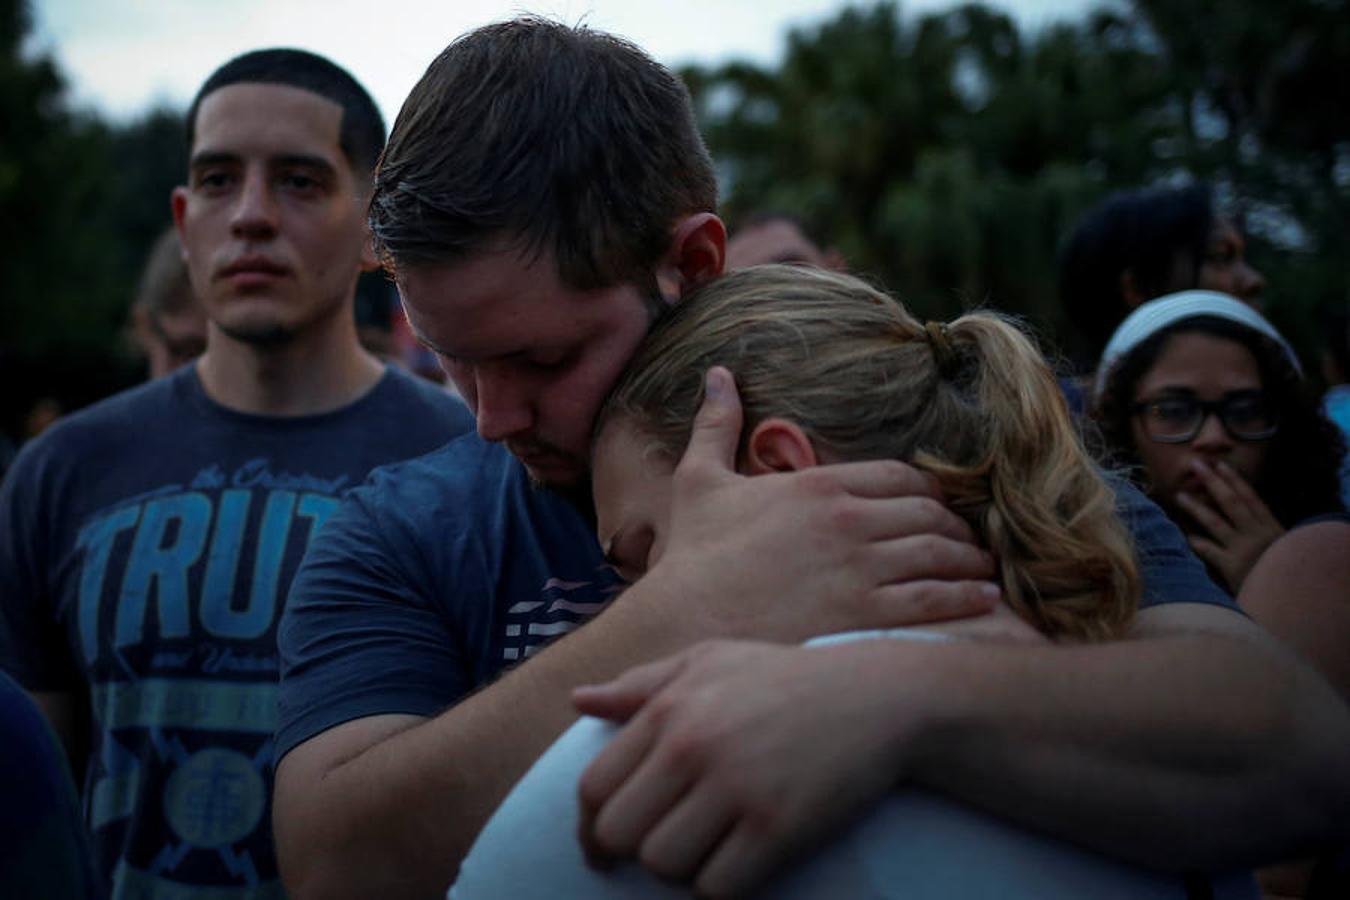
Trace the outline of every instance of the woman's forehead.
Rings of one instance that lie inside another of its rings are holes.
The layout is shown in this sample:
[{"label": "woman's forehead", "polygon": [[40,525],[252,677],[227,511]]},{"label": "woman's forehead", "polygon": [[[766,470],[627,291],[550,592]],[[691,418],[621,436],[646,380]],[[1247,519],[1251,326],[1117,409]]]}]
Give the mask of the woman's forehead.
[{"label": "woman's forehead", "polygon": [[1154,362],[1139,380],[1135,392],[1144,392],[1153,388],[1171,385],[1216,389],[1220,391],[1261,386],[1261,377],[1257,360],[1249,348],[1234,338],[1193,331],[1182,331],[1168,336]]}]

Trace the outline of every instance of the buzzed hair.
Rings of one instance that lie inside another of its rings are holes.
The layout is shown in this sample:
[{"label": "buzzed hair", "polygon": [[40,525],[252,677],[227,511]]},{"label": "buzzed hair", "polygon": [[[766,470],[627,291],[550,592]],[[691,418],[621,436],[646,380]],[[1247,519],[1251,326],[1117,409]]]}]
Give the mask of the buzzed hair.
[{"label": "buzzed hair", "polygon": [[503,241],[531,253],[551,252],[563,283],[579,290],[650,281],[679,217],[716,209],[717,191],[712,163],[698,130],[688,92],[678,78],[631,43],[609,34],[528,16],[478,29],[452,42],[430,66],[399,112],[376,178],[371,207],[371,226],[382,261],[392,271],[409,266],[453,263]]},{"label": "buzzed hair", "polygon": [[342,117],[339,132],[339,145],[355,172],[366,177],[371,177],[384,146],[385,128],[382,117],[372,98],[350,73],[324,57],[302,50],[290,48],[275,48],[249,52],[230,60],[215,71],[201,87],[189,108],[186,119],[186,133],[189,150],[193,147],[197,114],[202,101],[215,91],[231,85],[252,83],[284,85],[303,89],[331,101],[342,108]]}]

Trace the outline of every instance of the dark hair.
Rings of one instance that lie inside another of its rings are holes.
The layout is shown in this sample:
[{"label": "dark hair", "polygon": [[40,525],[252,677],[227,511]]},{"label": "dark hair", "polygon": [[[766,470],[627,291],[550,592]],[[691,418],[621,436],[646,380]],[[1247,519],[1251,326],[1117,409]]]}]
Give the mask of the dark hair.
[{"label": "dark hair", "polygon": [[303,89],[333,102],[343,109],[338,143],[355,172],[367,175],[373,172],[384,145],[385,132],[383,119],[370,95],[347,71],[321,56],[300,49],[276,48],[250,52],[234,58],[217,69],[200,88],[188,111],[186,121],[188,148],[193,146],[198,109],[205,98],[218,89],[241,83],[277,84]]},{"label": "dark hair", "polygon": [[1093,411],[1102,436],[1119,463],[1138,465],[1131,426],[1134,391],[1139,380],[1153,367],[1171,336],[1183,333],[1199,333],[1232,340],[1247,348],[1255,358],[1263,387],[1280,413],[1279,429],[1271,439],[1260,477],[1254,488],[1286,529],[1311,516],[1341,510],[1339,468],[1346,447],[1338,429],[1324,417],[1306,384],[1278,343],[1258,332],[1228,320],[1209,316],[1199,316],[1176,323],[1149,337],[1116,364]]},{"label": "dark hair", "polygon": [[679,79],[628,41],[600,32],[529,17],[482,27],[454,41],[433,62],[401,108],[375,180],[370,219],[377,249],[387,268],[458,261],[498,240],[516,242],[530,253],[553,252],[562,282],[580,290],[628,282],[648,282],[669,245],[671,227],[680,216],[716,208],[716,186],[711,161],[698,131],[688,93]]},{"label": "dark hair", "polygon": [[[1074,341],[1084,364],[1094,364],[1109,337],[1129,312],[1120,284],[1122,274],[1129,271],[1138,290],[1148,299],[1195,286],[1214,219],[1212,196],[1208,186],[1196,184],[1178,188],[1149,188],[1115,193],[1080,218],[1060,254],[1059,296],[1069,324],[1075,330]],[[1189,283],[1175,284],[1178,257],[1190,263]]]}]

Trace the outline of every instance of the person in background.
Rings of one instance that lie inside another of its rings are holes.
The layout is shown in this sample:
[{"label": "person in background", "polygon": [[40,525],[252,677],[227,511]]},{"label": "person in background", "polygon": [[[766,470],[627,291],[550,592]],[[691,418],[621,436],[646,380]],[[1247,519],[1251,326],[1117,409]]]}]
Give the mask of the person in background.
[{"label": "person in background", "polygon": [[1235,597],[1258,558],[1290,529],[1324,514],[1343,512],[1337,474],[1346,449],[1340,435],[1317,409],[1292,348],[1260,314],[1229,296],[1207,291],[1185,291],[1153,300],[1133,312],[1114,333],[1104,353],[1094,386],[1093,414],[1108,445],[1121,461],[1132,465],[1141,485],[1183,529],[1191,545]]},{"label": "person in background", "polygon": [[0,894],[8,900],[98,900],[106,895],[95,869],[77,795],[63,751],[43,713],[17,683],[0,670],[0,799]]},{"label": "person in background", "polygon": [[1155,187],[1113,193],[1081,218],[1068,237],[1059,257],[1059,298],[1072,332],[1065,344],[1082,372],[1092,372],[1109,336],[1129,312],[1150,299],[1186,289],[1203,289],[1226,293],[1259,310],[1266,279],[1246,261],[1244,239],[1231,220],[1216,212],[1210,188],[1199,183],[1180,187]]},{"label": "person in background", "polygon": [[160,378],[200,356],[206,348],[206,316],[194,293],[176,229],[170,225],[156,240],[145,263],[131,310],[132,337],[147,361],[149,379]]},{"label": "person in background", "polygon": [[[1319,413],[1292,348],[1261,315],[1226,295],[1191,290],[1163,297],[1141,306],[1124,321],[1108,343],[1094,388],[1094,413],[1103,434],[1122,462],[1133,464],[1140,483],[1186,532],[1193,547],[1237,599],[1242,610],[1318,668],[1345,700],[1350,696],[1350,543],[1350,519],[1340,498],[1337,474],[1346,452],[1341,434]],[[1282,896],[1303,896],[1318,869],[1315,864],[1293,864],[1261,873],[1264,887]]]},{"label": "person in background", "polygon": [[429,451],[471,424],[464,407],[434,387],[374,359],[358,343],[352,305],[357,275],[375,265],[365,218],[373,168],[384,143],[384,126],[371,98],[350,74],[322,57],[290,48],[245,53],[218,68],[200,89],[187,114],[188,182],[172,192],[171,207],[191,286],[207,317],[206,350],[195,362],[68,416],[25,446],[0,491],[0,663],[45,711],[78,772],[98,870],[114,897],[267,898],[281,896],[269,824],[278,669],[275,632],[286,590],[307,544],[336,506],[340,494],[376,466]]},{"label": "person in background", "polygon": [[396,290],[381,271],[362,272],[357,284],[354,313],[356,320],[358,337],[364,349],[382,361],[402,365],[394,340],[393,322],[395,316],[402,316]]},{"label": "person in background", "polygon": [[795,263],[842,271],[845,267],[843,256],[834,248],[824,249],[808,235],[808,230],[801,219],[785,213],[762,211],[750,215],[730,234],[727,244],[727,269],[732,270],[769,263]]},{"label": "person in background", "polygon": [[[1326,417],[1339,428],[1346,441],[1350,445],[1350,305],[1343,303],[1336,308],[1324,314],[1322,332],[1326,343],[1322,358],[1322,371],[1325,381],[1329,386],[1322,399],[1322,410]],[[1346,455],[1341,468],[1341,493],[1343,502],[1350,506],[1350,454]]]}]

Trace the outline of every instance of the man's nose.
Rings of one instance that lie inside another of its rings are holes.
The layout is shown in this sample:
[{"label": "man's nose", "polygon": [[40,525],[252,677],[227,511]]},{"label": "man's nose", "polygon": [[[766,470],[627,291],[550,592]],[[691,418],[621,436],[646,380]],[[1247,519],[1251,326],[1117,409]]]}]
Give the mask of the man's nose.
[{"label": "man's nose", "polygon": [[237,198],[231,221],[232,231],[239,237],[256,239],[271,236],[277,229],[278,208],[269,183],[264,173],[247,172]]},{"label": "man's nose", "polygon": [[480,367],[474,382],[476,399],[475,411],[478,434],[486,441],[501,441],[528,430],[533,423],[534,416],[528,392],[507,374],[485,371]]}]

